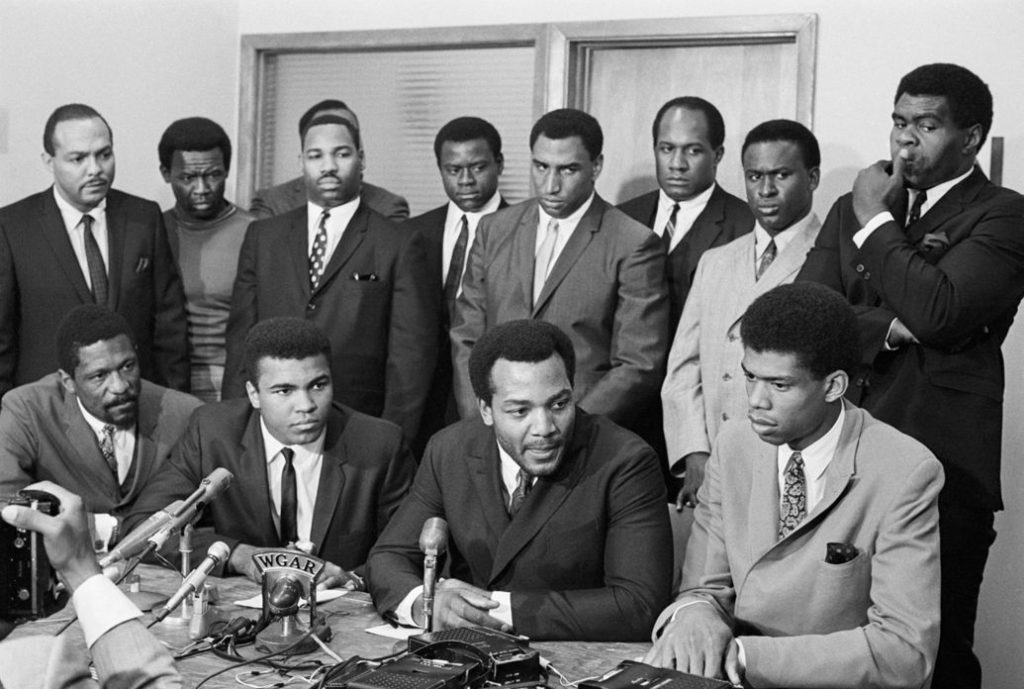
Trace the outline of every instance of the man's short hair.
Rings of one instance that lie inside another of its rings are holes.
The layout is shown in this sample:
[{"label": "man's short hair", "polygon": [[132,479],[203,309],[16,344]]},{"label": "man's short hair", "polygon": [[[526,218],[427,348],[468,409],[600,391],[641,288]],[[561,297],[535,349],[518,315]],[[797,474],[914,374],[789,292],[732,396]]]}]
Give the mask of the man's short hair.
[{"label": "man's short hair", "polygon": [[80,361],[79,354],[80,349],[102,341],[111,340],[124,334],[135,348],[135,340],[131,327],[122,315],[98,304],[84,304],[76,307],[67,313],[58,326],[56,334],[56,344],[59,368],[72,376]]},{"label": "man's short hair", "polygon": [[603,133],[599,123],[593,116],[581,110],[568,108],[564,108],[551,111],[543,115],[533,126],[530,136],[531,149],[541,134],[548,138],[556,140],[579,136],[592,161],[602,154],[603,146]]},{"label": "man's short hair", "polygon": [[756,126],[748,132],[743,144],[741,152],[741,158],[749,146],[760,143],[779,142],[792,142],[800,148],[804,165],[809,170],[820,166],[821,157],[819,145],[815,136],[807,127],[796,121],[785,119],[777,119],[764,122]]},{"label": "man's short hair", "polygon": [[513,362],[540,363],[557,354],[563,362],[569,382],[573,385],[575,368],[575,354],[573,344],[567,335],[558,327],[545,321],[530,319],[523,319],[503,323],[486,332],[474,346],[471,352],[469,363],[470,380],[475,396],[489,405],[494,393],[491,372],[498,358]]},{"label": "man's short hair", "polygon": [[304,140],[304,134],[310,121],[319,113],[330,110],[346,110],[355,115],[355,113],[345,102],[335,99],[325,99],[310,107],[300,118],[298,126],[300,137]]},{"label": "man's short hair", "polygon": [[993,115],[993,101],[989,86],[970,70],[958,65],[947,63],[934,63],[921,66],[911,71],[901,79],[897,88],[894,103],[904,94],[912,96],[931,96],[946,97],[953,122],[962,130],[977,124],[981,124],[982,134],[978,149],[984,144],[991,126]]},{"label": "man's short hair", "polygon": [[44,125],[43,142],[44,151],[51,156],[55,154],[55,148],[53,139],[56,126],[62,122],[72,120],[84,120],[96,118],[100,119],[107,128],[112,141],[112,129],[103,116],[90,106],[78,103],[64,104],[53,111]]},{"label": "man's short hair", "polygon": [[357,150],[362,150],[359,128],[350,120],[337,115],[330,114],[318,115],[308,122],[305,128],[301,131],[300,142],[302,148],[304,151],[305,139],[309,130],[316,126],[331,124],[338,124],[344,126],[350,133]]},{"label": "man's short hair", "polygon": [[259,363],[263,358],[270,358],[290,360],[300,360],[324,354],[329,363],[331,359],[331,342],[316,325],[303,319],[290,317],[277,317],[260,321],[249,330],[245,340],[245,363],[250,382],[255,385],[258,379]]},{"label": "man's short hair", "polygon": [[748,308],[741,320],[740,333],[744,347],[756,352],[774,352],[794,355],[800,364],[818,380],[840,369],[853,376],[860,360],[860,339],[858,325],[852,308],[840,294],[821,284],[809,282],[797,282],[776,287],[757,298]]},{"label": "man's short hair", "polygon": [[668,111],[675,108],[680,108],[703,113],[707,124],[709,142],[712,148],[717,150],[723,145],[725,137],[725,127],[724,120],[719,110],[710,102],[702,98],[694,96],[682,96],[670,100],[661,106],[654,119],[652,127],[652,138],[655,146],[657,145],[659,128],[661,120]]},{"label": "man's short hair", "polygon": [[482,139],[486,141],[495,160],[501,160],[502,142],[499,132],[491,123],[481,118],[469,116],[455,118],[441,128],[435,138],[434,149],[436,161],[440,164],[442,146],[446,142],[460,143]]},{"label": "man's short hair", "polygon": [[161,166],[166,169],[170,169],[174,151],[205,151],[219,148],[222,153],[225,171],[229,173],[232,149],[230,138],[221,126],[208,118],[200,117],[190,117],[174,121],[164,132],[158,144],[158,155]]}]

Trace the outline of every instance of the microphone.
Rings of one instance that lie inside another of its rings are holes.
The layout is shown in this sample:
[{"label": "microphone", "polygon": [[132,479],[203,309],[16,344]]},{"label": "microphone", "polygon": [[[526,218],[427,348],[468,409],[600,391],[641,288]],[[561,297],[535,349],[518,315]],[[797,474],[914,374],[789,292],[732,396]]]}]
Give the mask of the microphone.
[{"label": "microphone", "polygon": [[176,500],[163,510],[156,512],[134,529],[110,551],[99,560],[99,565],[103,569],[134,556],[145,550],[149,539],[162,529],[173,519],[173,515],[185,504],[180,500]]},{"label": "microphone", "polygon": [[154,616],[157,623],[162,620],[182,603],[185,597],[194,593],[201,587],[212,569],[228,559],[231,550],[223,541],[217,541],[209,547],[206,557],[200,565],[187,576],[178,589],[171,597],[160,611]]},{"label": "microphone", "polygon": [[444,553],[447,544],[448,528],[446,520],[440,517],[433,517],[426,520],[422,528],[419,541],[419,547],[424,553],[423,609],[425,621],[425,628],[428,633],[433,631],[433,607],[437,569],[437,562],[438,556]]},{"label": "microphone", "polygon": [[162,547],[171,535],[177,532],[186,524],[196,518],[209,502],[231,485],[233,474],[229,471],[220,467],[213,470],[207,477],[202,480],[198,489],[187,498],[177,511],[172,514],[172,518],[154,533],[148,537],[148,543],[158,550]]}]

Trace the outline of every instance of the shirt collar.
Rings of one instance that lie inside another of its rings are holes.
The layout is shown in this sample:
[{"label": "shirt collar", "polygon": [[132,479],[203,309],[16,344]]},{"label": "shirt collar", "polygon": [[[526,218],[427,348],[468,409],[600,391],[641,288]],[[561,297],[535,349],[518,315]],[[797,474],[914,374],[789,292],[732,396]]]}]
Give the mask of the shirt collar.
[{"label": "shirt collar", "polygon": [[[968,171],[959,176],[936,185],[926,190],[927,194],[927,198],[922,208],[922,215],[935,205],[939,200],[957,184],[966,179],[975,170],[973,165]],[[909,188],[910,196],[908,207],[913,204],[913,201],[919,191]]]},{"label": "shirt collar", "polygon": [[[103,435],[103,428],[108,425],[113,425],[99,419],[93,415],[85,408],[80,399],[76,396],[76,402],[82,414],[85,421],[98,437]],[[133,429],[123,429],[115,426],[115,434],[122,432],[133,432]]]},{"label": "shirt collar", "polygon": [[[360,203],[361,197],[357,195],[354,199],[346,203],[326,209],[330,212],[328,222],[333,225],[336,223],[340,223],[341,230],[345,228],[358,209]],[[319,205],[311,201],[307,201],[307,213],[308,221],[311,227],[317,227],[321,213],[325,210],[325,207]]]},{"label": "shirt collar", "polygon": [[447,207],[447,217],[448,223],[453,225],[459,222],[462,215],[466,215],[469,224],[471,228],[477,224],[482,216],[490,214],[497,210],[501,202],[501,197],[500,192],[496,192],[480,210],[471,212],[462,210],[456,205],[454,201],[449,200]]},{"label": "shirt collar", "polygon": [[56,203],[64,221],[66,228],[69,230],[73,229],[80,223],[83,216],[86,212],[92,216],[94,220],[99,220],[101,216],[105,216],[106,202],[105,196],[98,204],[88,211],[84,212],[79,210],[69,203],[58,191],[55,184],[53,187],[53,193]]},{"label": "shirt collar", "polygon": [[681,201],[676,201],[666,194],[664,189],[659,188],[659,205],[663,207],[666,211],[671,212],[671,208],[678,203],[680,211],[685,211],[688,207],[706,206],[717,185],[714,181],[709,187],[699,194],[687,200]]},{"label": "shirt collar", "polygon": [[265,460],[268,465],[274,460],[284,447],[300,448],[305,452],[311,455],[322,454],[326,432],[326,427],[316,439],[312,442],[300,445],[285,445],[275,438],[266,425],[264,420],[261,415],[260,420],[260,426],[265,452]]},{"label": "shirt collar", "polygon": [[812,221],[816,217],[813,211],[809,211],[805,216],[777,234],[773,237],[761,226],[759,221],[755,222],[754,230],[755,246],[755,255],[760,256],[771,241],[775,240],[776,250],[776,255],[781,254],[792,240],[802,232]]},{"label": "shirt collar", "polygon": [[[593,202],[597,192],[593,190],[587,200],[575,211],[570,216],[560,219],[556,219],[560,229],[570,230],[568,232],[564,232],[562,236],[566,236],[573,230],[590,207]],[[540,222],[541,226],[546,226],[553,218],[545,212],[542,206],[538,204],[538,208],[540,216]]]},{"label": "shirt collar", "polygon": [[[840,412],[838,418],[828,432],[806,448],[799,451],[804,463],[806,475],[816,480],[822,476],[835,455],[846,415],[844,404],[840,401]],[[783,462],[787,462],[794,451],[788,444],[778,446],[777,457],[780,466],[784,466]]]}]

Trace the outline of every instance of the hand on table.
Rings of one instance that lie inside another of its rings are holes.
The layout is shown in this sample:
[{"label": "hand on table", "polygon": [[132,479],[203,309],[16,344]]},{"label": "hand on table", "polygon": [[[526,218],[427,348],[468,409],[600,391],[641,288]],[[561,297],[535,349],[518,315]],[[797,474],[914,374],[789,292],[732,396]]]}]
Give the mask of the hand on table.
[{"label": "hand on table", "polygon": [[731,629],[711,605],[699,603],[680,609],[674,620],[664,627],[660,636],[644,658],[644,662],[649,664],[713,678],[723,678],[723,664],[728,668],[729,656],[735,656],[734,670],[738,670],[738,657]]},{"label": "hand on table", "polygon": [[[512,628],[491,615],[487,612],[498,607],[499,603],[491,598],[490,592],[476,587],[457,579],[445,579],[437,584],[434,601],[433,621],[435,630],[440,630],[468,626],[482,626],[508,632]],[[419,595],[413,605],[413,615],[418,625],[423,626],[423,596]]]}]

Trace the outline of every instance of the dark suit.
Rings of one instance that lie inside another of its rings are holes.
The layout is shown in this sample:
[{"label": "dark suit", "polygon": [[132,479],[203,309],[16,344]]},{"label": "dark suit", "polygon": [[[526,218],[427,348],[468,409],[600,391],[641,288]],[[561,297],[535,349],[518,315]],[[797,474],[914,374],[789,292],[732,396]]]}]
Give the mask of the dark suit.
[{"label": "dark suit", "polygon": [[[54,370],[57,359],[55,336],[59,323],[72,308],[95,301],[73,249],[51,188],[0,209],[0,395],[15,386],[29,383]],[[175,389],[188,390],[189,381],[187,333],[184,293],[176,265],[171,254],[159,208],[155,203],[111,189],[106,198],[107,203],[109,307],[126,318],[134,334],[143,378]]]},{"label": "dark suit", "polygon": [[[240,543],[258,547],[278,547],[282,544],[273,522],[267,464],[258,411],[245,399],[209,404],[196,412],[164,471],[152,483],[125,521],[128,528],[174,501],[190,494],[204,477],[220,466],[235,475],[231,486],[207,507],[203,524],[212,523],[214,534],[196,533],[203,550],[215,539],[224,541],[232,548]],[[416,466],[396,426],[333,403],[327,422],[320,479],[312,521],[311,541],[316,545],[318,556],[349,570],[361,565],[374,542],[410,486]]]},{"label": "dark suit", "polygon": [[184,431],[190,414],[202,403],[194,397],[143,381],[138,402],[138,419],[134,459],[124,485],[119,488],[101,453],[96,435],[83,416],[75,395],[66,391],[54,372],[34,383],[16,388],[4,396],[0,419],[0,495],[10,495],[36,481],[47,480],[80,494],[88,512],[124,515],[148,488],[170,455],[172,448]]},{"label": "dark suit", "polygon": [[514,519],[509,517],[500,476],[500,461],[494,432],[478,419],[466,420],[442,430],[430,442],[410,494],[376,544],[367,563],[368,585],[379,612],[391,612],[422,579],[422,557],[417,541],[425,519],[439,515],[449,522],[448,575],[487,590],[511,591],[512,618],[517,632],[537,639],[644,640],[656,615],[669,598],[672,547],[665,501],[654,454],[638,438],[603,418],[577,411],[575,428],[557,474],[539,478]]},{"label": "dark suit", "polygon": [[579,404],[590,413],[606,415],[627,427],[660,392],[668,349],[668,303],[664,272],[664,254],[659,238],[596,195],[553,266],[535,305],[532,298],[536,231],[539,217],[537,200],[527,200],[481,219],[470,255],[451,333],[455,371],[456,399],[463,419],[477,415],[477,405],[468,377],[468,359],[474,343],[493,326],[514,319],[535,318],[558,325],[572,339],[576,356],[575,388]]},{"label": "dark suit", "polygon": [[264,319],[281,316],[304,318],[316,324],[329,338],[332,348],[331,366],[335,399],[364,413],[382,417],[401,426],[408,440],[415,439],[435,363],[439,303],[429,281],[422,236],[410,233],[360,204],[325,268],[316,292],[310,293],[308,266],[307,207],[251,224],[242,245],[227,332],[227,355],[223,393],[225,399],[244,395],[244,339],[251,326]]},{"label": "dark suit", "polygon": [[[305,205],[308,200],[304,178],[300,176],[280,184],[257,191],[250,205],[249,212],[263,218],[280,215]],[[410,213],[408,203],[404,197],[394,194],[383,188],[364,182],[362,182],[360,195],[362,202],[388,219],[399,222],[409,217]]]},{"label": "dark suit", "polygon": [[[851,237],[861,228],[854,214],[850,194],[839,199],[832,208],[798,278],[824,283],[845,295],[858,313],[865,369],[847,395],[878,418],[923,442],[942,461],[948,480],[939,505],[943,556],[943,635],[935,686],[946,686],[944,675],[952,668],[969,671],[948,686],[979,686],[981,672],[971,652],[977,597],[992,532],[992,511],[1001,509],[1000,472],[1004,376],[1001,346],[1024,292],[1024,196],[992,185],[977,167],[969,177],[952,188],[906,232],[896,221],[881,225],[858,250]],[[883,345],[892,319],[898,317],[922,344],[905,344],[895,351],[885,351]],[[947,633],[961,636],[959,654],[947,664],[950,642]],[[905,208],[893,212],[902,221]]]},{"label": "dark suit", "polygon": [[[684,236],[668,255],[666,268],[670,305],[670,333],[674,333],[681,316],[700,258],[707,249],[727,244],[737,237],[752,231],[755,220],[746,202],[725,191],[721,186],[716,184],[707,205]],[[653,229],[658,209],[659,189],[639,196],[618,205],[619,209],[642,224]]]},{"label": "dark suit", "polygon": [[[449,203],[441,206],[409,220],[402,228],[418,232],[424,237],[431,284],[436,285],[441,304],[438,333],[438,353],[437,362],[418,437],[413,444],[414,453],[420,456],[432,434],[459,419],[453,392],[453,373],[449,332],[451,325],[448,305],[444,303],[443,242]],[[497,210],[507,207],[508,203],[502,197]],[[469,245],[465,252],[468,259]]]},{"label": "dark suit", "polygon": [[[934,662],[939,626],[939,552],[936,502],[943,479],[941,467],[927,448],[849,404],[835,454],[824,471],[824,496],[795,530],[780,540],[778,536],[779,504],[777,448],[758,439],[747,420],[729,421],[721,431],[701,488],[684,567],[683,587],[678,603],[707,600],[741,639],[746,657],[746,679],[755,687],[883,687],[907,689],[925,686]],[[829,542],[853,545],[859,554],[842,564],[824,561]],[[656,633],[678,607],[675,603],[663,612],[655,626]]]}]

